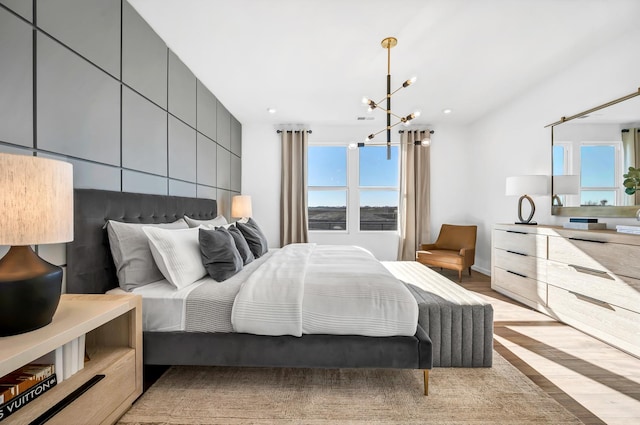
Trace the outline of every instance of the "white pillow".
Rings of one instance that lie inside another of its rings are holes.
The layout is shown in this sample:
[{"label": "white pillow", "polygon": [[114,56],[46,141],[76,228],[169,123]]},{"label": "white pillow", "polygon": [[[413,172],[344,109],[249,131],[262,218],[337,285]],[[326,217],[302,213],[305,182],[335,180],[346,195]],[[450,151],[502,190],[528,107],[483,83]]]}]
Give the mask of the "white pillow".
[{"label": "white pillow", "polygon": [[160,228],[150,227],[143,227],[143,231],[147,235],[151,252],[156,264],[166,279],[178,289],[183,288],[204,277],[207,273],[202,263],[199,244],[199,228],[194,228],[182,230],[168,230]]},{"label": "white pillow", "polygon": [[126,223],[110,220],[106,224],[110,248],[116,269],[120,287],[127,291],[131,291],[136,288],[162,279],[163,275],[153,260],[147,237],[141,228],[150,226],[168,229],[188,229],[188,225],[182,218],[172,223],[158,224]]},{"label": "white pillow", "polygon": [[184,218],[187,223],[189,227],[194,228],[203,225],[212,226],[211,229],[216,227],[221,226],[228,224],[228,222],[224,216],[219,215],[213,219],[207,220],[199,220],[191,218],[185,215]]}]

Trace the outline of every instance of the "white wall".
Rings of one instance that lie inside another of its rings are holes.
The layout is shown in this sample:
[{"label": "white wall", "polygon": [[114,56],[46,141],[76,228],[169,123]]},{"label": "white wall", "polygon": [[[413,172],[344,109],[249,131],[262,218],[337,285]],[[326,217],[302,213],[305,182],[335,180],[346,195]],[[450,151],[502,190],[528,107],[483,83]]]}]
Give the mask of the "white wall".
[{"label": "white wall", "polygon": [[[640,30],[630,31],[619,39],[594,51],[562,72],[544,80],[499,109],[488,113],[485,117],[468,126],[449,125],[445,121],[432,125],[435,131],[431,149],[431,220],[432,240],[436,237],[441,223],[478,224],[478,239],[476,253],[476,269],[486,273],[490,272],[491,252],[491,228],[496,223],[508,223],[517,220],[517,197],[504,196],[506,176],[551,173],[551,130],[546,125],[573,114],[635,91],[640,85],[640,57],[636,53],[640,40]],[[280,149],[278,136],[271,125],[243,124],[243,166],[242,185],[244,193],[252,195],[255,218],[265,231],[271,246],[279,246]],[[361,127],[312,127],[314,140],[334,140],[353,136],[353,140],[361,139]],[[535,220],[542,224],[559,224],[566,222],[567,218],[551,216],[551,197],[534,198],[536,205]],[[392,241],[368,236],[358,241],[383,259],[392,255]],[[610,228],[621,222],[639,224],[633,219],[605,219]]]},{"label": "white wall", "polygon": [[[495,223],[512,222],[516,219],[517,198],[504,196],[506,176],[528,174],[551,174],[551,156],[550,129],[543,126],[557,121],[563,116],[569,116],[637,90],[640,85],[640,58],[637,54],[637,47],[640,42],[640,29],[629,32],[619,39],[594,51],[562,72],[549,78],[517,97],[514,101],[491,113],[469,127],[469,155],[474,184],[478,190],[472,192],[470,220],[480,223],[476,262],[477,267],[482,270],[490,269],[491,226]],[[551,196],[534,198],[536,205],[535,220],[542,224],[560,224],[567,221],[566,217],[551,216]],[[604,219],[610,228],[615,228],[615,224],[625,223],[640,224],[633,219],[609,219]],[[436,197],[431,202],[438,202]]]}]

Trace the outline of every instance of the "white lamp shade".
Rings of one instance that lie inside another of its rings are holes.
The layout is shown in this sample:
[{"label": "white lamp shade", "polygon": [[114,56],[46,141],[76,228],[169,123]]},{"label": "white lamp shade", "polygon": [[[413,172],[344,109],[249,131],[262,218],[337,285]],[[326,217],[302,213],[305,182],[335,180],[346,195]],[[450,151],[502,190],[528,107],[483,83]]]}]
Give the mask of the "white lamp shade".
[{"label": "white lamp shade", "polygon": [[252,217],[252,210],[251,197],[247,195],[237,195],[232,198],[231,216],[239,218],[244,217]]},{"label": "white lamp shade", "polygon": [[73,185],[72,164],[65,162],[37,157],[0,153],[0,245],[10,245],[15,246],[69,242],[73,240]]},{"label": "white lamp shade", "polygon": [[579,194],[580,186],[580,175],[558,175],[553,177],[553,195],[574,195]]},{"label": "white lamp shade", "polygon": [[510,196],[535,195],[544,195],[548,194],[548,176],[544,175],[525,175],[521,176],[506,177],[506,195]]}]

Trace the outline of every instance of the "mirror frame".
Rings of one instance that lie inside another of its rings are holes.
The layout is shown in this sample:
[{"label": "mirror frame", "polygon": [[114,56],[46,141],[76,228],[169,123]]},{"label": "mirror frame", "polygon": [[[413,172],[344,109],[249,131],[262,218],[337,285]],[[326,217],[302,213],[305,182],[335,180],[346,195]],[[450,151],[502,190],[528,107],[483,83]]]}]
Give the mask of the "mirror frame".
[{"label": "mirror frame", "polygon": [[[552,205],[551,215],[562,216],[585,217],[601,217],[605,218],[618,217],[637,217],[640,212],[640,205],[628,206],[586,206],[574,207],[556,206]],[[637,91],[622,97],[571,116],[567,117],[563,116],[559,121],[549,124],[544,128],[551,127],[551,141],[552,145],[551,154],[551,164],[553,164],[554,127],[580,117],[630,99],[640,95],[640,87]],[[552,180],[551,192],[553,196],[553,177]]]}]

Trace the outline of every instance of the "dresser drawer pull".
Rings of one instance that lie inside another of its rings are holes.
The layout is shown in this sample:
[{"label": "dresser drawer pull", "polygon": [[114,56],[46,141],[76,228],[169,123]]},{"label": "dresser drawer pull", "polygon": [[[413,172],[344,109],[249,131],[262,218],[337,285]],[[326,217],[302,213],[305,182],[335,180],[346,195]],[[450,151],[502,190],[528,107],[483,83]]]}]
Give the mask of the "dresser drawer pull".
[{"label": "dresser drawer pull", "polygon": [[527,235],[528,233],[526,232],[510,230],[506,230],[507,233],[511,233]]},{"label": "dresser drawer pull", "polygon": [[615,309],[608,303],[600,300],[581,294],[576,293],[572,291],[568,291],[570,293],[580,300],[605,308],[606,308],[613,311]]},{"label": "dresser drawer pull", "polygon": [[515,272],[509,270],[505,270],[509,273],[525,278],[527,278],[527,276],[523,274]]},{"label": "dresser drawer pull", "polygon": [[614,280],[607,272],[599,270],[589,268],[572,264],[567,265],[577,271],[577,272],[586,274],[603,278],[610,280]]},{"label": "dresser drawer pull", "polygon": [[509,250],[505,251],[508,252],[508,253],[517,255],[522,256],[528,256],[527,254],[514,251]]},{"label": "dresser drawer pull", "polygon": [[602,241],[587,239],[574,237],[570,237],[567,239],[571,240],[585,242],[598,243],[603,244],[607,243],[606,241]]}]

